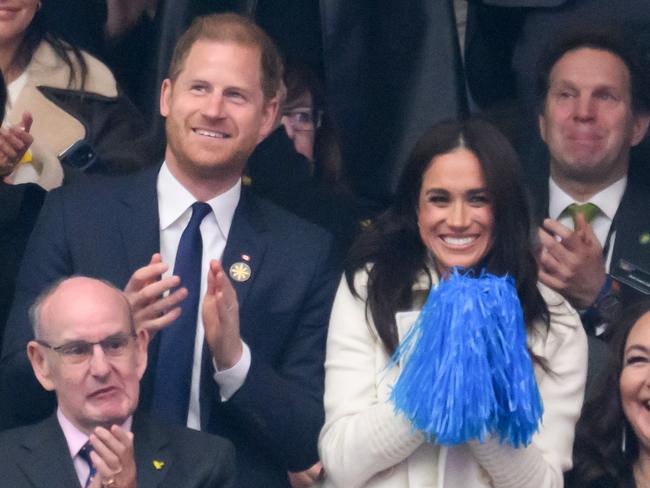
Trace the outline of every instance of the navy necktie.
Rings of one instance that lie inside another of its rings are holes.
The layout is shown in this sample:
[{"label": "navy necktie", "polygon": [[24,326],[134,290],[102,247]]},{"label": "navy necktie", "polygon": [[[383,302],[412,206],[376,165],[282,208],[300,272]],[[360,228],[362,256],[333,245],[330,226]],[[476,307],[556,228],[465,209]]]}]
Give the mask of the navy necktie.
[{"label": "navy necktie", "polygon": [[198,308],[200,297],[202,252],[203,247],[200,226],[202,220],[211,212],[211,208],[207,203],[197,202],[192,205],[192,216],[181,237],[174,266],[174,274],[180,277],[181,286],[187,288],[188,295],[181,305],[182,312],[178,319],[160,332],[160,346],[156,365],[152,411],[160,420],[181,425],[186,424],[188,411]]},{"label": "navy necktie", "polygon": [[89,468],[89,474],[84,485],[84,488],[88,487],[90,483],[96,474],[96,470],[91,460],[90,453],[93,449],[92,445],[88,442],[82,446],[77,455],[82,459],[88,464]]}]

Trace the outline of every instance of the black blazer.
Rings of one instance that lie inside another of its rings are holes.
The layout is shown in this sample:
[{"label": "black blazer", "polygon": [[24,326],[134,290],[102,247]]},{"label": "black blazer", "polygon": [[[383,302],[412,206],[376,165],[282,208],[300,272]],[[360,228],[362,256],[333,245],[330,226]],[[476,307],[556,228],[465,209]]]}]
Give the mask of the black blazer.
[{"label": "black blazer", "polygon": [[[181,427],[161,424],[140,416],[134,419],[132,430],[134,434],[134,451],[137,474],[137,486],[145,488],[231,488],[235,486],[235,453],[231,443],[218,437]],[[2,486],[10,486],[14,488],[69,488],[80,486],[65,439],[55,414],[40,423],[7,431],[0,433],[0,478]],[[155,468],[153,460],[165,463],[160,470]]]},{"label": "black blazer", "polygon": [[16,185],[5,184],[0,179],[0,334],[0,350],[2,345],[2,336],[14,293],[14,285],[19,266],[22,259],[26,244],[44,200],[46,192],[39,186],[31,183]]},{"label": "black blazer", "polygon": [[[611,269],[613,271],[621,259],[628,261],[647,270],[650,270],[650,245],[642,236],[650,233],[650,186],[635,174],[631,172],[628,177],[627,187],[614,220],[616,235],[612,252]],[[531,189],[534,205],[535,215],[539,224],[548,214],[549,197],[548,190],[548,179],[540,179],[538,183],[531,184]]]},{"label": "black blazer", "polygon": [[[286,472],[305,469],[318,460],[316,444],[324,416],[322,405],[326,327],[339,273],[332,261],[332,239],[326,232],[249,193],[244,189],[234,216],[222,261],[226,270],[244,254],[251,257],[252,276],[247,282],[234,282],[240,306],[241,335],[252,351],[252,363],[244,385],[228,402],[221,402],[217,385],[213,380],[209,354],[205,353],[200,396],[202,429],[228,438],[236,445],[241,487],[288,487]],[[34,378],[25,356],[25,343],[33,337],[26,312],[37,294],[56,279],[73,274],[82,274],[106,279],[123,289],[133,271],[148,263],[152,254],[159,251],[159,228],[156,187],[158,166],[128,177],[93,177],[83,185],[73,185],[50,191],[28,246],[17,282],[15,302],[8,322],[0,371],[0,387],[6,392],[21,391],[20,395],[4,395],[11,412],[6,420],[14,425],[47,415],[53,407]],[[151,343],[149,366],[142,383],[141,409],[147,412],[152,394],[152,371],[157,363],[157,339]]]}]

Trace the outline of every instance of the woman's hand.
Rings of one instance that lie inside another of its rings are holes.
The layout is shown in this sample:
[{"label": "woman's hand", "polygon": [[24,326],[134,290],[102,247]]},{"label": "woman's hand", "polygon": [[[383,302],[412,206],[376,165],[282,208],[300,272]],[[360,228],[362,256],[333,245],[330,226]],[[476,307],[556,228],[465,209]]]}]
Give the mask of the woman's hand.
[{"label": "woman's hand", "polygon": [[21,160],[33,142],[33,136],[29,133],[33,120],[30,112],[24,112],[20,124],[12,126],[0,128],[0,177],[5,177],[11,174],[17,165]]},{"label": "woman's hand", "polygon": [[308,488],[314,485],[318,481],[322,480],[324,476],[324,470],[321,463],[318,462],[303,472],[289,472],[288,477],[292,488]]}]

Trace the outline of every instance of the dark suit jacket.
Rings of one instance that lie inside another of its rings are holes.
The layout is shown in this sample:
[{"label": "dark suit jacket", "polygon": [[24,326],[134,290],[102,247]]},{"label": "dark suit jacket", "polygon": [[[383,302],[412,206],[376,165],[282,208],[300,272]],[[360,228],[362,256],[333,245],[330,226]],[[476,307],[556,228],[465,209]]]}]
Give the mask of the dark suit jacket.
[{"label": "dark suit jacket", "polygon": [[[133,425],[135,458],[137,474],[137,486],[145,488],[231,488],[235,486],[235,455],[233,446],[223,439],[186,428],[161,424],[141,416],[135,418]],[[0,478],[2,486],[17,488],[72,488],[80,485],[69,452],[66,440],[54,414],[40,423],[7,431],[0,434]],[[153,464],[153,460],[165,462],[162,469],[157,470]]]},{"label": "dark suit jacket", "polygon": [[2,335],[13,297],[15,280],[28,238],[34,225],[45,196],[45,190],[35,184],[25,184],[15,185],[5,184],[0,179],[0,332],[0,349],[2,344]]},{"label": "dark suit jacket", "polygon": [[[650,188],[634,174],[630,173],[625,193],[621,202],[614,222],[616,233],[611,263],[610,272],[615,271],[617,263],[622,259],[626,260],[637,266],[650,271],[650,244],[643,243],[641,236],[645,233],[650,232],[650,221],[647,217],[650,213]],[[603,342],[589,335],[589,349],[586,394],[587,399],[594,393],[601,376],[607,373],[610,352]],[[548,177],[531,184],[535,212],[538,223],[548,216],[549,197],[548,192]],[[639,293],[627,286],[621,286],[622,309],[628,304],[640,298]]]},{"label": "dark suit jacket", "polygon": [[[303,470],[318,459],[316,441],[324,416],[322,403],[324,348],[327,323],[339,273],[332,261],[331,237],[324,231],[243,190],[222,259],[226,270],[244,254],[251,257],[252,276],[248,281],[234,284],[240,305],[241,335],[252,351],[252,363],[244,385],[228,402],[221,402],[217,385],[213,380],[209,354],[205,353],[200,400],[202,429],[228,437],[237,447],[241,486],[287,486],[286,470]],[[24,423],[34,417],[46,415],[52,408],[37,410],[46,403],[25,359],[25,345],[32,335],[26,313],[35,296],[55,279],[77,273],[107,279],[122,288],[134,271],[149,262],[151,254],[159,250],[159,229],[156,188],[157,168],[150,168],[136,175],[119,178],[103,177],[53,191],[49,194],[26,251],[24,263],[17,281],[16,299],[8,322],[0,374],[5,392],[22,392],[7,399],[12,408],[12,423]],[[150,346],[149,368],[143,380],[140,407],[146,411],[152,395],[152,370],[156,368],[157,344],[155,339]]]},{"label": "dark suit jacket", "polygon": [[[614,221],[616,233],[612,254],[611,267],[610,271],[614,270],[618,262],[622,259],[626,260],[646,270],[650,270],[650,243],[645,243],[641,236],[650,233],[650,189],[650,185],[638,177],[635,173],[631,172],[628,177],[628,183]],[[549,197],[548,192],[548,179],[541,179],[530,184],[534,202],[535,214],[539,224],[548,214]]]}]

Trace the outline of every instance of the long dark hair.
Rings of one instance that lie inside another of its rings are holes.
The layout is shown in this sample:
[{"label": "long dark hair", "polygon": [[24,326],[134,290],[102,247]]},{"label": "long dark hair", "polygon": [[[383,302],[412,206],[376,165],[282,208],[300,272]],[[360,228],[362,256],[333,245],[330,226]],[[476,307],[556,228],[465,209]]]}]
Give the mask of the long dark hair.
[{"label": "long dark hair", "polygon": [[[639,446],[637,438],[623,412],[620,393],[620,378],[623,368],[625,345],[631,330],[641,317],[650,311],[650,298],[645,298],[625,308],[620,322],[616,324],[610,346],[611,356],[607,372],[596,386],[596,392],[584,406],[579,420],[576,426],[576,434],[573,453],[574,467],[566,476],[567,486],[576,488],[593,486],[624,487],[633,486],[633,466],[639,455]],[[621,448],[625,438],[625,452]]]},{"label": "long dark hair", "polygon": [[[75,46],[66,42],[58,35],[48,30],[41,10],[37,10],[31,22],[25,31],[24,36],[10,64],[10,68],[15,68],[21,71],[27,67],[31,60],[34,53],[42,41],[48,42],[56,53],[56,55],[62,59],[69,69],[68,88],[73,87],[78,78],[80,88],[83,90],[87,78],[88,70],[87,65],[79,49]],[[75,66],[75,61],[79,67],[79,73]]]},{"label": "long dark hair", "polygon": [[472,118],[465,120],[451,120],[434,125],[419,140],[407,161],[391,206],[353,245],[346,268],[346,278],[352,292],[359,297],[354,285],[354,274],[361,269],[368,268],[368,293],[366,313],[370,313],[378,333],[386,349],[392,354],[398,343],[394,314],[412,306],[412,285],[420,273],[425,273],[431,279],[427,266],[427,251],[419,236],[416,213],[423,176],[434,158],[462,147],[472,151],[480,162],[493,210],[493,245],[483,264],[488,271],[497,275],[509,274],[515,279],[527,326],[536,318],[547,319],[547,307],[537,287],[537,266],[532,249],[530,212],[517,157],[509,142],[493,125],[479,118]]}]

